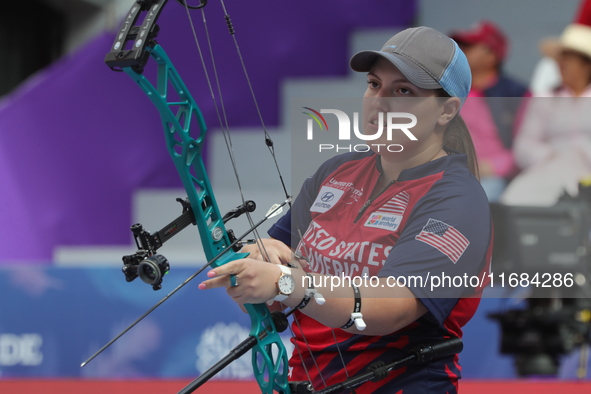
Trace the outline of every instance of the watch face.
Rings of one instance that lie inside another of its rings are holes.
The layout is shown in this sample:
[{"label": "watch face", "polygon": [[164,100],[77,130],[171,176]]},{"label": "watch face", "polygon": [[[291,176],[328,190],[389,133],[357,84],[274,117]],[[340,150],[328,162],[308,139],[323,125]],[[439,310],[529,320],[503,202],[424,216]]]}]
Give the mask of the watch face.
[{"label": "watch face", "polygon": [[290,294],[294,291],[295,287],[295,281],[292,275],[284,275],[282,276],[281,276],[278,282],[277,281],[280,293],[285,294]]}]

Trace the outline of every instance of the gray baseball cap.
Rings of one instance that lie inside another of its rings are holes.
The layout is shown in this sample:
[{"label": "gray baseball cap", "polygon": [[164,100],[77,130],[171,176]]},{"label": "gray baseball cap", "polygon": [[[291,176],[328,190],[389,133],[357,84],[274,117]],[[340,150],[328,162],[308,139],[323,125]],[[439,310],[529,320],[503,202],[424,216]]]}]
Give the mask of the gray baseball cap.
[{"label": "gray baseball cap", "polygon": [[354,71],[363,72],[368,72],[379,57],[387,59],[400,70],[403,75],[413,84],[424,89],[436,89],[443,88],[451,97],[459,97],[464,102],[470,90],[471,82],[471,71],[466,57],[455,41],[437,30],[424,26],[404,30],[390,38],[379,51],[368,50],[356,53],[350,60],[350,66]]}]

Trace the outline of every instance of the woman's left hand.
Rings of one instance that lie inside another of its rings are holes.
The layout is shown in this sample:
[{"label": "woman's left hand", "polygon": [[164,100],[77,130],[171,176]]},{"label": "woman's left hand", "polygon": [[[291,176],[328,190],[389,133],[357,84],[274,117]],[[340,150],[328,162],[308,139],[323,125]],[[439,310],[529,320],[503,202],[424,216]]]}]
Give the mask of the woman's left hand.
[{"label": "woman's left hand", "polygon": [[[208,277],[212,278],[201,283],[198,287],[202,290],[223,287],[227,287],[227,292],[237,303],[244,304],[246,303],[255,304],[263,303],[275,297],[278,293],[276,282],[281,275],[281,269],[275,264],[269,263],[249,258],[239,259],[215,268],[208,272]],[[235,275],[237,286],[232,286],[231,284],[230,275]]]}]

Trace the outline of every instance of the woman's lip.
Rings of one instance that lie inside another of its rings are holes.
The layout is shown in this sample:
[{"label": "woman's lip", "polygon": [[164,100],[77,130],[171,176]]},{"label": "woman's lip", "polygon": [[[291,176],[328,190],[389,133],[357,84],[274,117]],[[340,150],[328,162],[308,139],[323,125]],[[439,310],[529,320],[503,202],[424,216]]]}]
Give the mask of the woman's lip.
[{"label": "woman's lip", "polygon": [[[368,122],[366,127],[370,128],[368,129],[376,130],[380,129],[380,125],[379,124],[375,124],[370,122]],[[384,126],[382,124],[382,130]]]},{"label": "woman's lip", "polygon": [[382,113],[378,114],[375,114],[369,117],[368,119],[368,123],[371,124],[375,124],[372,122],[375,122],[376,126],[377,124],[378,126],[380,119],[385,126],[386,122],[386,116]]},{"label": "woman's lip", "polygon": [[[368,124],[373,126],[378,127],[379,125],[379,118],[377,117],[372,117],[368,122]],[[382,124],[385,128],[385,123],[383,123]]]}]

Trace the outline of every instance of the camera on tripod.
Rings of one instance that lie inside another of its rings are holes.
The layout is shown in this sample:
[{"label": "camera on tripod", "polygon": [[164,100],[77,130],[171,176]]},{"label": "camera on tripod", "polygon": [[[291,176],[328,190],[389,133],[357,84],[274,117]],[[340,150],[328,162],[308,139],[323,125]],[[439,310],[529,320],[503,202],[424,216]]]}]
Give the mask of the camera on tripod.
[{"label": "camera on tripod", "polygon": [[[524,300],[523,307],[491,314],[490,318],[499,322],[501,330],[500,352],[514,356],[516,370],[519,376],[542,375],[558,375],[561,357],[578,348],[586,350],[591,342],[591,187],[581,183],[579,195],[575,198],[565,194],[553,207],[509,206],[491,203],[491,209],[495,226],[495,243],[493,255],[493,269],[497,272],[501,271],[508,276],[515,275],[527,277],[529,282],[528,297]],[[572,280],[572,286],[565,286],[563,281],[553,281],[557,278],[563,279],[568,275]],[[539,282],[533,282],[532,278],[539,278]]]}]

